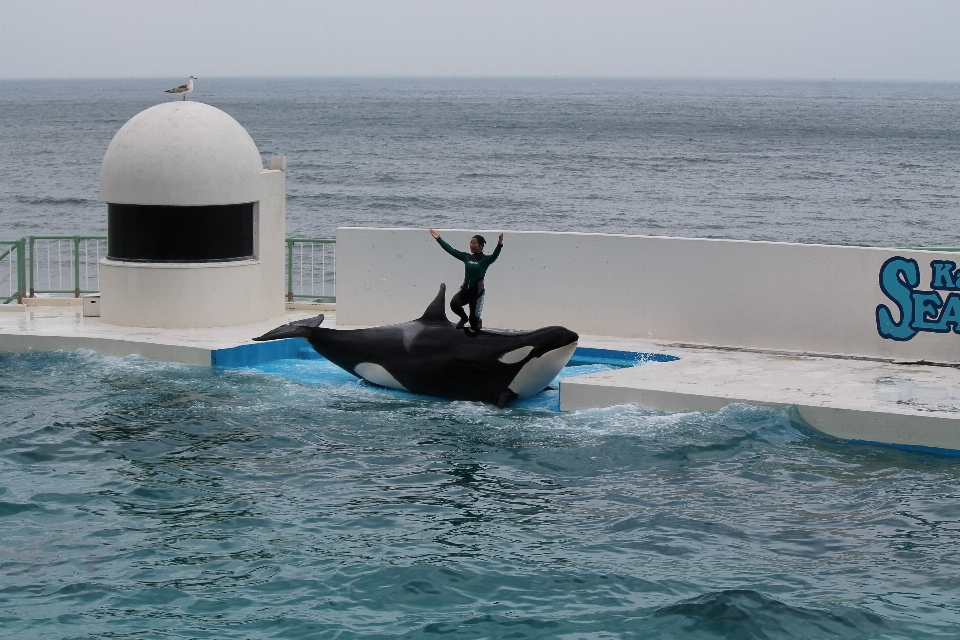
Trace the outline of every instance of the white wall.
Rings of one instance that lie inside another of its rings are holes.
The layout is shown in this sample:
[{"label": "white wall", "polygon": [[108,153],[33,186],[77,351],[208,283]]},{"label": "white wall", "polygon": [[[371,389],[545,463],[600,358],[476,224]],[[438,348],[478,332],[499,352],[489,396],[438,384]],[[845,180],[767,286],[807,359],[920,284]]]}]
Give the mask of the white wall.
[{"label": "white wall", "polygon": [[125,326],[171,328],[197,328],[248,324],[282,316],[284,310],[285,172],[265,170],[260,174],[260,198],[257,217],[257,259],[231,262],[195,263],[142,263],[102,260],[100,271],[101,303],[101,318],[103,322]]},{"label": "white wall", "polygon": [[285,275],[286,233],[285,229],[286,175],[285,171],[275,170],[264,170],[261,174],[261,189],[258,248],[261,265],[259,280],[257,284],[258,296],[262,319],[278,317],[285,313],[285,300],[286,280]]},{"label": "white wall", "polygon": [[[929,289],[929,261],[943,259],[960,262],[960,254],[889,249],[721,240],[546,232],[506,232],[503,253],[487,274],[484,325],[520,329],[559,324],[585,334],[633,337],[726,346],[940,361],[960,361],[960,334],[920,333],[905,343],[881,338],[877,332],[875,314],[879,303],[895,308],[878,287],[879,271],[885,260],[896,255],[916,259],[921,268],[921,289]],[[340,228],[337,237],[337,324],[373,325],[400,322],[419,317],[443,281],[448,285],[448,301],[463,280],[463,265],[446,254],[425,230]],[[441,231],[445,241],[466,251],[471,231]],[[498,231],[481,231],[488,241],[487,253],[494,247]]]}]

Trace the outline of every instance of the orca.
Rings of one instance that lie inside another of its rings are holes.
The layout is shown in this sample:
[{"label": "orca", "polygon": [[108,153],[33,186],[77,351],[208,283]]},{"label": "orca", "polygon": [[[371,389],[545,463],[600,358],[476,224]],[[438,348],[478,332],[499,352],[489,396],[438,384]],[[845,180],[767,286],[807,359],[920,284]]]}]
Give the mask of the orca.
[{"label": "orca", "polygon": [[527,331],[484,329],[477,331],[456,328],[447,318],[445,308],[445,284],[441,284],[438,294],[419,319],[399,324],[352,330],[322,328],[323,315],[286,324],[254,339],[264,341],[296,337],[305,338],[318,353],[345,370],[369,382],[383,387],[455,400],[478,401],[494,404],[501,408],[512,400],[533,395],[543,390],[569,361],[578,344],[579,335],[565,327],[553,326]]}]

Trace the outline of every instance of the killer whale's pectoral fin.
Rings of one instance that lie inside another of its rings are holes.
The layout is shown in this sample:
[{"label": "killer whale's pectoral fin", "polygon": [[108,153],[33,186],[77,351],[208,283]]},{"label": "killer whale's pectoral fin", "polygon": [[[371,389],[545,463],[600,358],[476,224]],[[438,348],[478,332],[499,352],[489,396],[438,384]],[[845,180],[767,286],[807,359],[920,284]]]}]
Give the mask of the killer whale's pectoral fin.
[{"label": "killer whale's pectoral fin", "polygon": [[324,319],[324,314],[311,318],[297,321],[281,326],[253,339],[255,341],[266,341],[298,337],[308,338],[311,334],[311,330],[320,326]]},{"label": "killer whale's pectoral fin", "polygon": [[445,291],[446,283],[442,283],[437,295],[427,308],[419,320],[426,322],[450,322],[446,316]]},{"label": "killer whale's pectoral fin", "polygon": [[508,389],[503,390],[494,403],[498,409],[503,409],[506,404],[520,397],[514,392],[508,388]]}]

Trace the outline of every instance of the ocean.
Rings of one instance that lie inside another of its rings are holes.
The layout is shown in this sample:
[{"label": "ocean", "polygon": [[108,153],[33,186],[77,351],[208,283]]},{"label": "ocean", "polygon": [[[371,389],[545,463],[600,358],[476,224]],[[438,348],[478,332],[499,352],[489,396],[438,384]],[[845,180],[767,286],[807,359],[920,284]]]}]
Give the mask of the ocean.
[{"label": "ocean", "polygon": [[[960,85],[922,83],[517,80],[236,80],[200,78],[191,97],[229,112],[249,131],[264,157],[288,156],[288,233],[303,237],[333,237],[338,226],[366,226],[575,231],[882,246],[960,246]],[[98,167],[111,137],[133,114],[171,97],[162,92],[183,79],[0,82],[0,236],[7,239],[32,234],[104,234],[106,206],[98,200]]]},{"label": "ocean", "polygon": [[[560,413],[535,407],[496,408],[388,392],[349,378],[320,375],[321,360],[294,363],[286,371],[210,369],[89,352],[0,353],[0,638],[662,638],[666,639],[957,638],[960,617],[960,457],[838,440],[796,424],[789,409],[735,405],[716,412],[663,413],[634,405]],[[343,225],[567,230],[896,246],[959,246],[960,87],[942,84],[613,81],[199,80],[194,98],[222,107],[248,129],[264,156],[288,155],[288,234],[331,237]],[[113,133],[133,114],[163,99],[171,81],[0,82],[0,235],[103,233],[106,207],[96,199],[99,161]]]}]

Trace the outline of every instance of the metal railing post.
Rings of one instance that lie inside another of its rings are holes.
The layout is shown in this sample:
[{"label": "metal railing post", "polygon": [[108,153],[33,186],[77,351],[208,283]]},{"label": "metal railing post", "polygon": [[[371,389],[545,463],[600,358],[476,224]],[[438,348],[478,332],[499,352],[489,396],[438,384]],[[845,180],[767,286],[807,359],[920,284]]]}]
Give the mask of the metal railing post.
[{"label": "metal railing post", "polygon": [[288,256],[287,265],[287,294],[286,298],[288,302],[293,302],[294,299],[293,294],[293,280],[292,276],[293,272],[293,249],[294,241],[290,238],[286,239]]},{"label": "metal railing post", "polygon": [[25,254],[26,238],[21,238],[18,245],[17,252],[18,280],[18,304],[23,304],[23,298],[26,292],[26,275],[25,271],[26,267],[26,258]]},{"label": "metal railing post", "polygon": [[[16,269],[13,262],[14,257],[13,254],[18,248],[18,240],[10,243],[0,241],[0,250],[5,246],[8,247],[5,251],[0,252],[0,267],[2,267],[5,258],[8,266],[8,275],[0,280],[0,285],[9,280],[8,291],[11,295],[5,299],[0,299],[0,304],[6,304],[15,296],[12,292],[13,288],[13,276]],[[2,298],[2,293],[0,293],[0,298]]]},{"label": "metal railing post", "polygon": [[80,295],[79,261],[79,248],[80,240],[79,236],[74,236],[73,241],[73,256],[74,278],[74,297],[79,299]]},{"label": "metal railing post", "polygon": [[29,252],[28,256],[29,260],[29,283],[30,281],[29,297],[34,299],[35,295],[34,268],[35,270],[34,255],[34,236],[28,236]]}]

